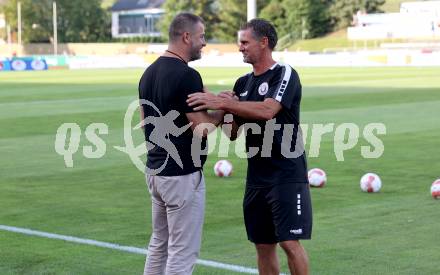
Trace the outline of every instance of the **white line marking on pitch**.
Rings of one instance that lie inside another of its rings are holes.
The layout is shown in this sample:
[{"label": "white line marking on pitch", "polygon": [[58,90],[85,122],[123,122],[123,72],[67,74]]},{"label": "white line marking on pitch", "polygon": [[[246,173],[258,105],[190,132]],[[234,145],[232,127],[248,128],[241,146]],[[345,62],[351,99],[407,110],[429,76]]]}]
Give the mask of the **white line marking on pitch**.
[{"label": "white line marking on pitch", "polygon": [[[69,236],[50,233],[23,228],[14,227],[12,226],[0,225],[0,230],[24,234],[27,235],[42,237],[53,239],[63,240],[69,242],[84,244],[100,247],[123,251],[136,254],[140,254],[147,255],[147,249],[138,248],[136,247],[126,246],[93,240],[89,239],[85,239]],[[245,267],[236,265],[226,264],[209,260],[198,259],[197,264],[210,267],[242,273],[253,274],[258,274],[258,270],[253,268]]]}]

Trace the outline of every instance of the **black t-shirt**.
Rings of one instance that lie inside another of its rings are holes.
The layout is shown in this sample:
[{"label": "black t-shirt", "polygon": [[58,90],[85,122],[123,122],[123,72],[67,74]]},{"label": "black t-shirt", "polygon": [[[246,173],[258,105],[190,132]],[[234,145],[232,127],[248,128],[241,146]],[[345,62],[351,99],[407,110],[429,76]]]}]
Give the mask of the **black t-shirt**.
[{"label": "black t-shirt", "polygon": [[249,123],[256,123],[261,129],[260,134],[250,130],[246,130],[246,148],[249,153],[251,147],[258,147],[258,153],[248,159],[247,184],[250,187],[267,187],[273,185],[287,183],[308,183],[307,166],[302,137],[298,137],[300,107],[301,95],[301,84],[297,72],[288,65],[277,63],[263,74],[255,76],[252,72],[238,79],[234,86],[234,91],[241,101],[263,101],[267,98],[272,98],[281,103],[282,107],[280,111],[275,117],[275,122],[279,127],[272,126],[273,132],[273,138],[268,133],[265,141],[265,132],[270,133],[270,131],[265,130],[267,121],[257,120],[246,120],[239,117],[235,117],[238,124]]},{"label": "black t-shirt", "polygon": [[[190,127],[183,132],[177,129],[186,126],[189,122],[185,114],[193,111],[193,109],[187,105],[186,101],[189,94],[203,91],[203,85],[201,77],[199,73],[180,60],[175,58],[162,56],[147,68],[140,79],[139,88],[139,98],[150,101],[154,106],[149,103],[143,105],[144,115],[146,119],[145,132],[145,138],[152,148],[148,148],[146,167],[151,170],[155,169],[157,175],[164,176],[172,176],[185,175],[200,170],[206,160],[206,156],[201,156],[201,167],[196,167],[192,159],[191,152],[191,146],[193,138],[193,133]],[[181,159],[182,168],[175,160],[176,155]],[[202,138],[202,150],[206,145],[206,138]],[[168,124],[162,119],[169,113]],[[173,124],[169,124],[172,119]]]}]

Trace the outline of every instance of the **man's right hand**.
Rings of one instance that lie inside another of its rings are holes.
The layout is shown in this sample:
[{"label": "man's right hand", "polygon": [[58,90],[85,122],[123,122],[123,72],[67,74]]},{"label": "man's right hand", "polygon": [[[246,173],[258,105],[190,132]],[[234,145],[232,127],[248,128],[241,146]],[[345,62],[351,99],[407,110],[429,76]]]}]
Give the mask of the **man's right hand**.
[{"label": "man's right hand", "polygon": [[232,99],[237,101],[239,100],[237,96],[235,96],[235,92],[231,91],[223,91],[221,92],[216,96],[227,99]]}]

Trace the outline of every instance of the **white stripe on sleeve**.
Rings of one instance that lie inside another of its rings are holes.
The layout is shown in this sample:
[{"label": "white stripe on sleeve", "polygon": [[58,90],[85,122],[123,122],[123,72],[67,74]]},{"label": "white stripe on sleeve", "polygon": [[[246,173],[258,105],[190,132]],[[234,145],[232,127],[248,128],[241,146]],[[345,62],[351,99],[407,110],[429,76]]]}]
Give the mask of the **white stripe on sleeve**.
[{"label": "white stripe on sleeve", "polygon": [[276,92],[275,100],[276,100],[279,102],[281,102],[283,96],[286,88],[287,88],[290,78],[292,71],[291,67],[288,65],[284,65],[286,64],[279,63],[283,68],[284,69],[283,71],[282,80],[278,89]]}]

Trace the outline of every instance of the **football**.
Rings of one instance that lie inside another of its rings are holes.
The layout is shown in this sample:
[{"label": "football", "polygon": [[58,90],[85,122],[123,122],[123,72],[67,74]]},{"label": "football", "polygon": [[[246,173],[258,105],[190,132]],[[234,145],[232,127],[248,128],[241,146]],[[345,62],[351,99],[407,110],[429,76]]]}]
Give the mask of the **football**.
[{"label": "football", "polygon": [[440,179],[435,180],[433,183],[432,183],[430,191],[431,191],[431,194],[434,199],[440,199]]},{"label": "football", "polygon": [[233,171],[233,167],[231,163],[227,160],[218,160],[214,166],[214,172],[216,176],[221,177],[230,177]]},{"label": "football", "polygon": [[370,193],[375,192],[379,192],[380,188],[381,190],[382,183],[380,177],[376,174],[372,173],[368,173],[363,176],[362,177],[360,181],[360,187],[362,191]]},{"label": "football", "polygon": [[327,179],[326,174],[322,169],[317,168],[313,168],[308,171],[308,178],[310,186],[315,187],[323,187],[326,183]]}]

